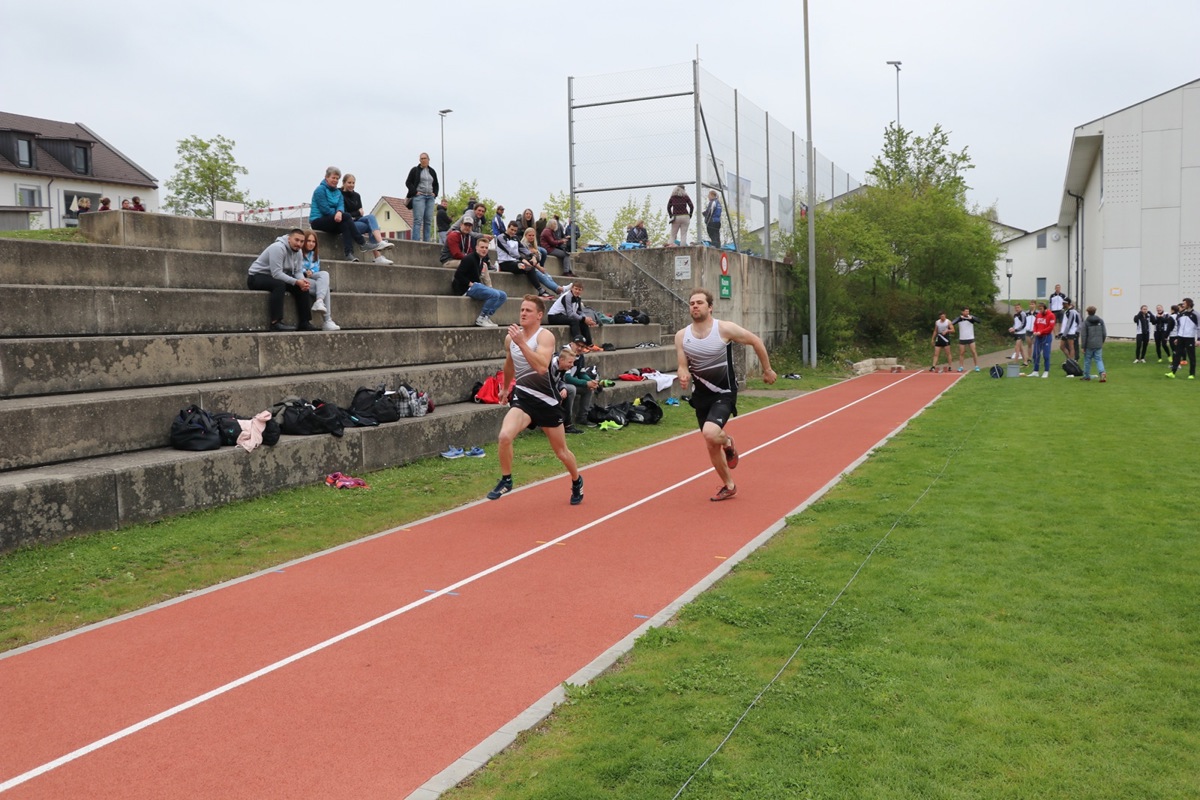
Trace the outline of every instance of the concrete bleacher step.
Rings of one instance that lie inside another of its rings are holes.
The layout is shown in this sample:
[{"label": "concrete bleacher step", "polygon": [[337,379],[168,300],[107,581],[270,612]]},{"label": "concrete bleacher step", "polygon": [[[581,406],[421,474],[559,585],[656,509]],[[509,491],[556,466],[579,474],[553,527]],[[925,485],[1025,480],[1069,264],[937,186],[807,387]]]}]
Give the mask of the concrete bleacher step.
[{"label": "concrete bleacher step", "polygon": [[[451,444],[470,446],[494,442],[507,407],[461,403],[438,405],[433,413],[371,428],[348,428],[343,436],[284,436],[275,447],[261,446],[249,454],[236,446],[200,453],[158,448],[0,473],[0,553],[22,545],[52,541],[83,533],[112,529],[317,482],[333,471],[359,475],[438,454]],[[649,392],[662,402],[671,390],[657,391],[651,381],[619,384],[601,394],[599,403],[608,404],[637,398]],[[496,471],[495,457],[480,461],[482,470]]]},{"label": "concrete bleacher step", "polygon": [[[255,255],[208,253],[172,249],[49,242],[32,240],[0,239],[0,285],[91,287],[102,284],[108,287],[219,290],[246,290],[246,275]],[[322,267],[329,272],[332,293],[376,293],[396,295],[451,295],[452,270],[440,264],[421,266],[399,262],[391,266],[363,263],[354,264],[322,258]],[[606,296],[603,282],[595,276],[581,275],[575,279],[565,278],[551,264],[549,271],[557,282],[579,282],[584,286],[585,298],[621,300],[620,296]],[[496,286],[514,297],[523,295],[532,288],[526,278],[502,272],[492,274]]]},{"label": "concrete bleacher step", "polygon": [[[277,376],[348,370],[363,370],[502,358],[504,329],[471,327],[343,330],[336,333],[232,333],[216,335],[122,336],[27,338],[5,340],[0,347],[0,397],[16,397]],[[673,372],[674,345],[663,346],[670,352],[665,361],[643,364],[642,351],[633,348],[637,343],[662,338],[659,325],[607,325],[593,330],[596,342],[615,344],[617,351],[594,354],[605,373],[629,367],[654,365]],[[560,344],[567,342],[570,330],[564,326],[548,326]],[[622,360],[622,354],[639,354],[632,364]]]},{"label": "concrete bleacher step", "polygon": [[[285,375],[53,396],[0,399],[0,441],[23,442],[25,446],[0,452],[0,471],[168,446],[169,425],[179,410],[193,404],[212,411],[230,411],[247,418],[288,396],[325,400],[348,408],[358,387],[406,383],[429,393],[437,404],[470,401],[473,385],[502,367],[502,358],[369,370],[357,369],[301,375]],[[614,378],[622,371],[650,367],[665,372],[674,368],[673,352],[629,350],[590,354],[586,363],[597,365],[601,376]]]}]

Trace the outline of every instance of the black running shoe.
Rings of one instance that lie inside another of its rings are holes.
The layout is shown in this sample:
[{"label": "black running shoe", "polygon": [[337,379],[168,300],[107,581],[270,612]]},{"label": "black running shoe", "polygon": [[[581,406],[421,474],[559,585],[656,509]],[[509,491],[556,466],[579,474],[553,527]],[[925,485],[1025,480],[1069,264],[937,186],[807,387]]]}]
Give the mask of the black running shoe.
[{"label": "black running shoe", "polygon": [[583,499],[583,494],[582,490],[584,481],[582,474],[580,476],[572,481],[572,492],[570,500],[571,505],[577,505],[581,503]]},{"label": "black running shoe", "polygon": [[499,481],[494,489],[487,494],[487,499],[492,500],[498,499],[513,490],[513,485],[511,477],[502,477]]}]

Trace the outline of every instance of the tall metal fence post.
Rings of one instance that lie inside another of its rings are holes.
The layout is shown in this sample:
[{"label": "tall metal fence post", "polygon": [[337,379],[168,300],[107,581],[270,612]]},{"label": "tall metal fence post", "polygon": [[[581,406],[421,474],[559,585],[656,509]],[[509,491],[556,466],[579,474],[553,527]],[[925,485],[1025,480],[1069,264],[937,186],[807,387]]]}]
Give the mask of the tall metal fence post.
[{"label": "tall metal fence post", "polygon": [[[699,68],[699,61],[694,59],[693,64],[694,122],[695,181],[696,205],[698,209],[703,200],[702,188],[701,109]],[[690,230],[694,221],[696,231],[693,241],[698,244],[702,241],[700,215],[694,215],[686,230]]]},{"label": "tall metal fence post", "polygon": [[742,248],[742,200],[740,192],[742,177],[740,162],[740,124],[739,101],[739,92],[735,88],[734,93],[734,137],[735,159],[735,176],[737,183],[733,188],[737,215],[736,249],[740,252]]},{"label": "tall metal fence post", "polygon": [[765,140],[766,184],[766,199],[764,203],[765,216],[764,225],[764,239],[765,257],[769,260],[772,254],[771,243],[771,215],[770,210],[771,192],[770,143],[770,113],[764,112],[766,129]]},{"label": "tall metal fence post", "polygon": [[568,113],[569,163],[569,181],[570,185],[569,202],[569,219],[571,226],[569,233],[571,237],[571,253],[577,252],[574,230],[577,226],[575,209],[576,203],[575,157],[574,146],[574,77],[568,76]]},{"label": "tall metal fence post", "polygon": [[807,158],[808,206],[807,218],[808,224],[808,274],[810,329],[811,367],[815,369],[817,353],[817,335],[816,275],[815,268],[816,253],[815,230],[815,198],[816,186],[815,165],[812,130],[810,48],[809,31],[808,0],[803,0],[803,13],[806,121],[807,129]]}]

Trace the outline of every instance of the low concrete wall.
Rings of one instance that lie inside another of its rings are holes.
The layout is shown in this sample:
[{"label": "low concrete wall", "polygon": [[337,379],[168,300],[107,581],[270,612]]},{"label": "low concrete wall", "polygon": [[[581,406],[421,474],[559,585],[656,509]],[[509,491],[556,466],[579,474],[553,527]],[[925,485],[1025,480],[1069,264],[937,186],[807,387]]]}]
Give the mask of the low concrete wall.
[{"label": "low concrete wall", "polygon": [[[797,288],[790,265],[733,252],[693,246],[577,254],[578,263],[600,274],[609,282],[616,284],[638,309],[649,314],[653,322],[662,324],[668,337],[690,322],[687,301],[690,289],[704,286],[714,294],[714,317],[733,322],[760,336],[769,349],[788,340],[793,315],[790,303],[791,295]],[[757,372],[759,368],[752,351],[735,347],[735,363],[743,380],[747,370]],[[722,254],[726,255],[731,282],[731,299],[719,299]],[[676,280],[676,259],[680,256],[690,257],[691,278]]]}]

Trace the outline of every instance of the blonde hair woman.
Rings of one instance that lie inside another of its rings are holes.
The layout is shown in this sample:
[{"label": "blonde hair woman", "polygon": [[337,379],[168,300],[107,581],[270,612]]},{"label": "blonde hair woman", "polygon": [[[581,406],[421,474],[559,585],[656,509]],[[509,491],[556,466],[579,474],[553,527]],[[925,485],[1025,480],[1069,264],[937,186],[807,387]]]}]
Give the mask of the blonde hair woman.
[{"label": "blonde hair woman", "polygon": [[678,185],[672,192],[667,204],[667,213],[670,220],[670,231],[668,244],[687,245],[687,232],[694,210],[694,206],[683,185]]}]

